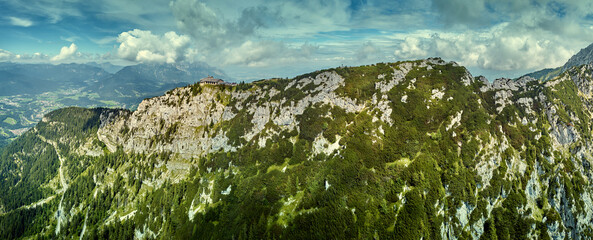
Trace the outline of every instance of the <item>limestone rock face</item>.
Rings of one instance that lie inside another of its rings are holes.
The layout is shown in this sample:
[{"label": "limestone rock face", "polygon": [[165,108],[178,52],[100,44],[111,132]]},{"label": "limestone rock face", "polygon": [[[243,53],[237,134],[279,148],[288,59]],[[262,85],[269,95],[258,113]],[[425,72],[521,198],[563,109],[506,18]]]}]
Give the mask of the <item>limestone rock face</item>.
[{"label": "limestone rock face", "polygon": [[[209,86],[200,86],[203,92],[193,97],[190,87],[172,90],[168,95],[144,100],[133,114],[120,117],[109,125],[101,127],[98,133],[99,139],[105,143],[111,151],[115,151],[116,146],[121,145],[126,152],[137,152],[158,151],[175,153],[187,158],[203,156],[211,152],[220,150],[233,151],[242,144],[230,144],[225,131],[219,126],[227,121],[233,120],[238,111],[245,111],[250,115],[251,119],[241,138],[246,141],[251,141],[257,134],[265,138],[266,133],[262,133],[269,122],[276,125],[282,130],[286,129],[293,130],[298,124],[296,117],[304,112],[306,108],[318,103],[338,107],[347,112],[360,112],[364,106],[358,104],[350,98],[340,96],[334,91],[345,84],[343,78],[334,72],[324,72],[312,78],[303,78],[290,83],[285,89],[263,88],[256,87],[246,91],[233,91],[229,89]],[[290,101],[280,98],[273,100],[280,91],[287,91],[292,88],[304,92],[305,96],[297,101]],[[311,85],[316,87],[312,89],[302,89]]]},{"label": "limestone rock face", "polygon": [[[99,139],[113,152],[120,145],[125,151],[138,153],[158,151],[175,153],[185,158],[199,157],[218,150],[234,151],[243,145],[237,142],[231,143],[228,138],[228,131],[220,126],[234,119],[240,111],[246,111],[250,118],[240,138],[248,143],[257,135],[261,146],[265,146],[265,140],[284,130],[299,130],[297,117],[309,107],[320,104],[341,109],[347,113],[358,113],[366,108],[371,107],[376,110],[381,121],[390,124],[394,123],[390,116],[393,111],[389,105],[388,92],[406,80],[409,71],[416,68],[427,68],[438,65],[442,66],[456,63],[448,63],[438,58],[431,58],[418,62],[405,62],[392,69],[389,80],[384,74],[376,76],[375,88],[382,94],[374,96],[370,106],[338,93],[338,88],[344,88],[345,84],[343,76],[331,71],[322,72],[314,76],[292,80],[283,88],[279,89],[269,86],[255,86],[246,91],[237,91],[230,88],[200,85],[200,94],[193,95],[192,87],[176,88],[165,95],[144,100],[132,114],[123,114],[115,119],[109,118],[109,124],[103,124],[98,132]],[[280,98],[278,94],[290,91],[301,91],[304,96],[299,99]],[[466,87],[475,81],[468,71],[464,69],[464,73],[459,81]],[[433,101],[441,100],[447,89],[432,89]],[[280,128],[272,132],[266,130],[267,124],[272,124]],[[409,84],[413,86],[414,78]]]}]

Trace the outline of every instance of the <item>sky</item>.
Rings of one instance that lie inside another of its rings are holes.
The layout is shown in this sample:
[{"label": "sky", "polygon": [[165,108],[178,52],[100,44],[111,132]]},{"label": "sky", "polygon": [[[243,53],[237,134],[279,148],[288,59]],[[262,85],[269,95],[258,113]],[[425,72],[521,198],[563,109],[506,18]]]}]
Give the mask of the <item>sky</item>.
[{"label": "sky", "polygon": [[242,1],[214,0],[0,0],[0,61],[31,63],[59,63],[109,62],[115,64],[203,62],[223,70],[234,80],[249,80],[276,77],[290,77],[325,68],[440,57],[447,61],[454,61],[468,68],[474,76],[484,75],[491,81],[500,77],[517,77],[536,70],[561,66],[573,55],[593,42],[593,0],[413,0],[409,1],[389,0],[246,0]]}]

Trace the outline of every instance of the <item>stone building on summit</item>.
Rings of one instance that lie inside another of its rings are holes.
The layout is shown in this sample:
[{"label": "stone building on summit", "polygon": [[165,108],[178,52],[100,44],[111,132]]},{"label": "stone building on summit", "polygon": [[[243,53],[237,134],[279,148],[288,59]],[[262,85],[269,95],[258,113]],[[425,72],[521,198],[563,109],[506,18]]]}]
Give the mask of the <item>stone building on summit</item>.
[{"label": "stone building on summit", "polygon": [[209,77],[203,78],[200,80],[200,84],[220,85],[228,85],[233,86],[237,84],[235,83],[231,83],[223,81],[225,80],[215,78],[211,76],[207,76]]}]

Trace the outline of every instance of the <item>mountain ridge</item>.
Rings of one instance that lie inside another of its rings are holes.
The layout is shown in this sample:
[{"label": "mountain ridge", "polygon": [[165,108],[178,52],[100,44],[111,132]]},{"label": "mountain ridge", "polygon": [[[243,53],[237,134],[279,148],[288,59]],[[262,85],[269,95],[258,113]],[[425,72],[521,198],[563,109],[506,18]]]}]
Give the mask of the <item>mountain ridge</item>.
[{"label": "mountain ridge", "polygon": [[593,62],[593,44],[590,44],[590,45],[582,49],[576,54],[571,57],[562,67],[562,72],[566,71],[572,67],[579,66],[591,63]]},{"label": "mountain ridge", "polygon": [[0,147],[5,145],[23,132],[32,127],[47,113],[58,108],[70,106],[91,107],[120,107],[133,109],[145,98],[161,95],[171,88],[188,85],[197,82],[200,78],[211,75],[230,80],[223,72],[204,63],[194,63],[158,64],[145,64],[123,67],[113,74],[100,67],[106,67],[113,70],[119,67],[106,63],[100,64],[95,63],[83,64],[34,64],[0,63],[0,82],[3,86],[0,90]]},{"label": "mountain ridge", "polygon": [[[340,238],[450,239],[463,238],[590,238],[593,216],[593,189],[591,185],[592,139],[591,64],[573,68],[553,80],[542,82],[530,77],[495,80],[492,84],[453,62],[432,59],[328,69],[289,79],[273,79],[234,86],[224,86],[195,84],[170,90],[165,95],[145,99],[135,111],[73,108],[57,110],[4,150],[0,159],[0,204],[0,226],[13,226],[0,229],[0,237],[41,236],[147,238],[254,238]],[[69,189],[60,193],[59,164],[69,180]],[[8,224],[24,221],[36,222],[23,228]],[[57,143],[57,148],[41,141],[41,137]],[[61,167],[56,151],[67,159]],[[51,168],[33,168],[33,164],[49,164]],[[31,190],[32,183],[40,183],[41,188]],[[36,174],[29,169],[48,169]],[[23,148],[32,154],[22,154]]]},{"label": "mountain ridge", "polygon": [[548,68],[540,70],[530,73],[523,75],[525,76],[529,76],[542,81],[550,80],[558,76],[573,67],[581,66],[587,64],[593,63],[593,44],[590,45],[582,49],[574,55],[562,66],[554,68]]}]

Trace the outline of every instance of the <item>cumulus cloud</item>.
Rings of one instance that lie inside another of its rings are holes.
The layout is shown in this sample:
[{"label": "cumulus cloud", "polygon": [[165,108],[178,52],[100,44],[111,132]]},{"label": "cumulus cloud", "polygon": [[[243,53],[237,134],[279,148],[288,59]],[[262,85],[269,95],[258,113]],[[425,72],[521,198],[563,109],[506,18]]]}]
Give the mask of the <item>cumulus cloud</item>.
[{"label": "cumulus cloud", "polygon": [[8,61],[13,59],[15,55],[11,52],[3,49],[0,49],[0,61]]},{"label": "cumulus cloud", "polygon": [[495,38],[478,58],[477,65],[485,69],[504,70],[502,71],[525,69],[533,69],[545,67],[555,67],[563,65],[567,60],[574,53],[568,50],[567,46],[555,41],[546,40],[530,35],[525,35],[521,36],[500,36]]},{"label": "cumulus cloud", "polygon": [[[455,25],[472,27],[481,26],[489,26],[502,21],[534,27],[546,28],[551,26],[557,30],[563,30],[554,25],[562,26],[575,19],[582,19],[593,12],[593,2],[589,1],[563,0],[539,0],[535,1],[531,0],[432,0],[432,5],[437,15],[446,25],[450,26]],[[554,24],[554,23],[562,22],[562,24]]]},{"label": "cumulus cloud", "polygon": [[513,32],[508,29],[508,24],[503,24],[485,32],[472,31],[456,34],[451,33],[433,34],[426,36],[414,36],[406,38],[397,45],[394,54],[400,59],[413,59],[437,56],[456,61],[463,65],[477,67],[485,69],[503,71],[526,70],[561,66],[574,52],[570,51],[571,43],[564,43],[562,38],[556,37],[546,34],[530,32]]},{"label": "cumulus cloud", "polygon": [[204,45],[204,50],[215,49],[219,49],[235,45],[241,45],[250,37],[255,35],[256,30],[270,25],[278,21],[278,15],[265,6],[256,6],[248,7],[242,10],[240,15],[235,18],[227,19],[219,12],[211,8],[203,2],[196,0],[178,0],[170,2],[170,7],[177,21],[178,27],[193,37],[200,45]]},{"label": "cumulus cloud", "polygon": [[[246,3],[238,3],[234,1],[211,1],[207,2],[195,0],[176,0],[171,2],[170,6],[179,28],[192,37],[203,56],[210,60],[217,60],[222,64],[227,64],[251,66],[264,66],[274,62],[292,62],[315,53],[318,48],[305,42],[286,44],[281,39],[306,36],[321,31],[328,31],[346,28],[342,27],[333,27],[337,21],[343,23],[348,18],[346,9],[348,4],[338,1],[285,1],[281,3],[265,1],[257,1]],[[229,11],[227,5],[237,5],[238,11]]]},{"label": "cumulus cloud", "polygon": [[46,54],[41,53],[37,52],[30,55],[25,55],[24,59],[39,60],[45,60],[49,59],[49,56]]},{"label": "cumulus cloud", "polygon": [[25,27],[29,27],[33,25],[33,23],[31,20],[22,18],[14,17],[9,17],[10,23],[15,26]]},{"label": "cumulus cloud", "polygon": [[231,64],[244,65],[252,67],[263,67],[276,64],[282,64],[289,63],[308,58],[317,51],[318,47],[306,43],[300,46],[290,46],[282,42],[272,41],[261,41],[257,42],[247,41],[240,46],[235,48],[228,48],[222,51],[223,64]]},{"label": "cumulus cloud", "polygon": [[[329,1],[310,0],[304,1],[299,0],[277,1],[258,0],[241,2],[230,0],[205,1],[193,0],[175,0],[170,3],[170,7],[180,29],[186,32],[199,41],[203,41],[212,47],[225,46],[229,44],[235,44],[240,45],[253,36],[282,37],[288,36],[295,37],[301,37],[326,31],[349,30],[347,26],[353,17],[353,13],[350,2],[337,0]],[[235,6],[230,8],[227,6]]]},{"label": "cumulus cloud", "polygon": [[51,58],[51,61],[60,61],[64,60],[69,59],[77,53],[78,48],[73,42],[69,47],[63,46],[65,47],[62,47],[59,54]]},{"label": "cumulus cloud", "polygon": [[16,54],[10,51],[4,50],[5,49],[0,49],[0,61],[4,61],[23,62],[33,63],[42,62],[48,62],[46,61],[50,59],[48,55],[37,52],[32,54]]},{"label": "cumulus cloud", "polygon": [[[445,29],[436,29],[432,31],[440,34],[428,36],[414,36],[399,43],[396,47],[394,54],[402,58],[436,56],[440,56],[454,60],[468,66],[475,66],[483,69],[501,71],[532,70],[560,66],[581,47],[589,45],[593,36],[593,30],[589,27],[591,23],[588,19],[593,13],[593,2],[589,1],[555,0],[540,0],[536,1],[526,0],[432,0],[432,6],[437,16],[444,24]],[[415,51],[416,48],[424,51]]]},{"label": "cumulus cloud", "polygon": [[203,3],[198,1],[184,0],[180,1],[174,1],[169,3],[174,15],[178,20],[177,24],[180,29],[187,32],[196,39],[203,41],[210,46],[216,46],[219,40],[231,40],[229,39],[222,39],[222,36],[230,33],[223,26],[215,12]]},{"label": "cumulus cloud", "polygon": [[153,32],[136,29],[131,31],[121,33],[118,37],[117,40],[120,44],[117,50],[118,56],[124,59],[132,61],[141,62],[168,63],[173,63],[184,60],[188,55],[195,54],[194,50],[190,48],[190,37],[183,35],[179,35],[174,32],[168,32],[161,36],[152,34]]},{"label": "cumulus cloud", "polygon": [[408,59],[427,56],[428,54],[426,50],[427,45],[425,41],[421,42],[422,39],[415,37],[406,37],[402,43],[397,47],[393,54],[402,59]]},{"label": "cumulus cloud", "polygon": [[[140,29],[150,29],[154,32],[118,28],[119,35],[92,35],[91,42],[105,47],[117,43],[115,50],[98,57],[102,59],[142,62],[174,62],[197,59],[227,68],[255,69],[251,73],[259,74],[267,69],[294,69],[299,66],[303,69],[315,69],[343,64],[356,65],[373,62],[423,58],[437,56],[456,61],[463,65],[493,72],[525,72],[546,67],[560,66],[579,49],[590,44],[593,37],[593,1],[571,0],[427,0],[405,1],[381,0],[348,1],[332,0],[288,0],[282,1],[260,0],[243,1],[225,0],[160,0],[132,1],[108,0],[97,3],[79,0],[5,0],[12,16],[30,16],[30,25],[26,19],[5,17],[5,24],[29,26],[46,22],[55,23],[69,17],[97,21],[108,19],[102,26],[135,26]],[[68,56],[71,48],[66,48],[56,59],[68,58],[77,61],[94,58],[78,51]],[[33,59],[33,55],[0,52],[0,59]],[[162,34],[176,27],[178,31]],[[93,9],[93,14],[87,14],[87,9]],[[76,39],[63,38],[69,42]],[[168,3],[169,9],[162,6]]]},{"label": "cumulus cloud", "polygon": [[359,60],[366,60],[372,58],[377,58],[377,55],[381,52],[379,48],[374,44],[371,42],[366,42],[355,52],[356,58]]}]

